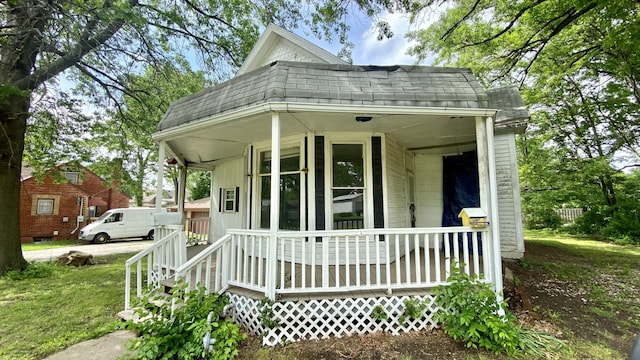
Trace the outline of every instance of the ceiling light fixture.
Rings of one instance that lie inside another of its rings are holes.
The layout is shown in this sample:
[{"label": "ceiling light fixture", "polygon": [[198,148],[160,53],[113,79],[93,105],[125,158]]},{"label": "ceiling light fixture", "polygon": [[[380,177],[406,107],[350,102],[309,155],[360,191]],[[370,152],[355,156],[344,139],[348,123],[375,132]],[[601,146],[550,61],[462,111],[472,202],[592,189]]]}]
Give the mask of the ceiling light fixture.
[{"label": "ceiling light fixture", "polygon": [[372,116],[356,116],[355,119],[358,122],[367,122],[371,120],[372,120]]}]

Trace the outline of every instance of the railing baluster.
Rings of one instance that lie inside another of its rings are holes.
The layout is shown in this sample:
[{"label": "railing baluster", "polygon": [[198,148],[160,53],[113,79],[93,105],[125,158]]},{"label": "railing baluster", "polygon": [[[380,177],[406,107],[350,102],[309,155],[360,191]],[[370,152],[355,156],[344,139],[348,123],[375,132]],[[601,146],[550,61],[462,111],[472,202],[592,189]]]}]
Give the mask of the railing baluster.
[{"label": "railing baluster", "polygon": [[335,267],[335,287],[338,288],[340,287],[340,238],[339,236],[335,236],[335,261],[334,259]]},{"label": "railing baluster", "polygon": [[420,234],[414,234],[414,262],[415,266],[414,266],[416,273],[416,283],[419,284],[422,282],[421,269],[420,246],[420,244],[419,237],[420,239]]},{"label": "railing baluster", "polygon": [[480,276],[479,260],[478,245],[478,233],[479,232],[476,231],[472,232],[472,247],[473,255],[472,253],[474,266],[473,268],[474,274],[476,276]]},{"label": "railing baluster", "polygon": [[440,250],[440,233],[435,233],[434,236],[434,255],[435,265],[436,279],[436,283],[439,284],[441,283],[441,270],[442,272],[440,258],[441,257]]},{"label": "railing baluster", "polygon": [[[388,289],[391,284],[391,268],[390,243],[389,245],[390,240],[390,236],[385,236],[384,242],[385,244],[385,257],[386,279],[386,285]],[[381,260],[378,252],[377,260],[376,260],[378,268],[379,269]],[[374,239],[377,243],[377,235]],[[377,247],[379,250],[379,243]],[[377,285],[380,285],[379,281]]]},{"label": "railing baluster", "polygon": [[396,280],[396,285],[400,285],[401,283],[401,274],[400,253],[400,239],[398,234],[395,234],[394,239],[395,257],[394,255],[395,260]]},{"label": "railing baluster", "polygon": [[311,264],[311,274],[310,278],[311,282],[311,288],[316,288],[316,260],[317,241],[315,236],[310,239],[311,243],[311,258],[310,256]]},{"label": "railing baluster", "polygon": [[424,254],[425,264],[424,262],[425,270],[425,281],[428,285],[431,281],[431,270],[430,249],[430,240],[431,234],[425,232],[423,241],[424,245]]},{"label": "railing baluster", "polygon": [[249,270],[249,261],[248,240],[250,235],[245,234],[243,237],[243,249],[242,254],[243,262],[242,260],[243,271],[242,278],[239,278],[238,281],[243,282],[248,282],[249,276],[248,272]]},{"label": "railing baluster", "polygon": [[295,242],[296,240],[293,236],[291,239],[291,262],[290,266],[291,270],[291,287],[293,290],[296,286],[295,287],[296,273],[296,268],[295,270],[296,264],[296,251]]},{"label": "railing baluster", "polygon": [[361,265],[360,258],[360,235],[356,235],[355,238],[355,262],[356,282],[356,286],[361,286],[360,271],[360,263]]},{"label": "railing baluster", "polygon": [[463,261],[465,265],[465,272],[467,275],[471,275],[470,273],[469,252],[469,237],[472,233],[464,232],[462,233],[463,239],[463,245],[462,243],[463,249],[462,248],[463,256]]},{"label": "railing baluster", "polygon": [[345,236],[345,286],[348,287],[350,286],[350,258],[349,260],[350,255],[349,236]]},{"label": "railing baluster", "polygon": [[405,283],[410,285],[411,281],[411,253],[410,255],[411,248],[410,250],[409,234],[405,234],[404,238],[405,240],[405,272]]},{"label": "railing baluster", "polygon": [[283,289],[285,288],[285,245],[284,241],[280,242],[280,237],[276,238],[277,245],[281,246],[280,247],[280,283],[278,288],[278,284],[276,284],[276,288]]},{"label": "railing baluster", "polygon": [[302,289],[306,289],[306,271],[307,261],[306,254],[307,246],[311,243],[310,239],[308,242],[305,238],[302,238],[301,247],[301,287]]},{"label": "railing baluster", "polygon": [[[251,284],[259,286],[265,286],[266,280],[264,277],[264,265],[263,256],[263,249],[263,244],[265,244],[265,239],[271,239],[268,237],[261,236],[257,237],[258,241],[258,246],[259,254],[257,258],[254,255],[254,259],[252,259],[252,270],[251,268],[252,275],[256,270],[253,266],[255,261],[257,261],[257,272],[258,279],[257,283],[252,281]],[[255,248],[256,237],[252,235],[252,242]],[[273,261],[277,261],[274,258]],[[265,257],[266,260],[266,254]]]}]

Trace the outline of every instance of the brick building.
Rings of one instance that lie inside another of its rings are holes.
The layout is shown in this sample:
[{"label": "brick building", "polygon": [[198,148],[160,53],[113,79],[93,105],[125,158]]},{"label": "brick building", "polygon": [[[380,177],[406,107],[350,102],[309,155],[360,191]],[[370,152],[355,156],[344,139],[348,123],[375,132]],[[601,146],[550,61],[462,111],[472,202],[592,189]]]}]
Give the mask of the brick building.
[{"label": "brick building", "polygon": [[33,170],[26,168],[22,170],[21,181],[20,216],[21,241],[25,243],[43,240],[71,239],[76,238],[80,228],[88,223],[91,218],[99,216],[108,209],[128,207],[130,197],[120,191],[116,183],[113,187],[103,179],[83,166],[67,163],[59,166],[55,170],[59,175],[48,175],[39,180],[33,177]]}]

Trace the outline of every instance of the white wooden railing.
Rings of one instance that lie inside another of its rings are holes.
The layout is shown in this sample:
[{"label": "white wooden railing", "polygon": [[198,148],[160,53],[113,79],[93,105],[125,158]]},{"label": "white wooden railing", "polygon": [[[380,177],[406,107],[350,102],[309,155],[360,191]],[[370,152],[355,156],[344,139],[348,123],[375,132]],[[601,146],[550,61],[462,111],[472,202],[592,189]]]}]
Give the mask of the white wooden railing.
[{"label": "white wooden railing", "polygon": [[[176,272],[176,278],[183,278],[192,289],[196,284],[204,285],[211,292],[219,292],[231,285],[268,294],[271,287],[278,294],[335,293],[368,290],[380,290],[389,293],[395,290],[425,288],[446,284],[446,280],[455,264],[464,264],[465,273],[478,275],[490,283],[493,279],[490,240],[487,231],[465,227],[380,229],[298,232],[282,231],[277,233],[276,259],[267,259],[271,232],[260,230],[231,230],[224,236],[181,267]],[[275,276],[267,276],[268,269],[275,269]]]},{"label": "white wooden railing", "polygon": [[[154,290],[159,288],[161,281],[167,279],[173,275],[176,269],[187,262],[186,245],[186,238],[181,226],[170,225],[166,225],[161,227],[156,227],[156,237],[158,240],[148,248],[128,259],[125,265],[125,309],[131,309],[131,303],[132,276],[135,272],[135,280],[136,296],[140,299],[143,294],[143,289]],[[146,268],[146,282],[143,282],[143,268]]]}]

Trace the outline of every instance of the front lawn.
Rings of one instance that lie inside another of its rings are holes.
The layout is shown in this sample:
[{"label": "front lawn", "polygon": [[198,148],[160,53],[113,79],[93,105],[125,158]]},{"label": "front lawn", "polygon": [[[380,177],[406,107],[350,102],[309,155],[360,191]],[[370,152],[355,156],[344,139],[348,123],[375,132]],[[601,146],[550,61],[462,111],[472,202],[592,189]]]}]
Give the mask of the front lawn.
[{"label": "front lawn", "polygon": [[124,299],[124,263],[132,254],[95,257],[96,265],[77,268],[58,265],[54,263],[37,263],[25,273],[11,273],[0,279],[0,318],[3,322],[0,326],[0,359],[40,359],[78,342],[98,337],[112,331],[123,324],[116,314],[123,309]]}]

